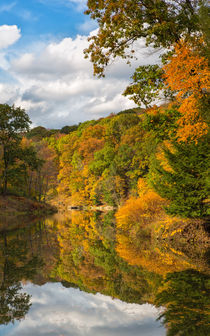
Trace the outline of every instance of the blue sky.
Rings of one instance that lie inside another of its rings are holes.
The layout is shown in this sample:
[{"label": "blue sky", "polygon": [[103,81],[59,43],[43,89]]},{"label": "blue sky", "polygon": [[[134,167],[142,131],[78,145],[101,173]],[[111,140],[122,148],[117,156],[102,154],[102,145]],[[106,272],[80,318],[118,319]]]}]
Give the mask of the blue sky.
[{"label": "blue sky", "polygon": [[88,16],[84,15],[86,0],[1,0],[0,5],[0,91],[1,103],[13,104],[24,108],[30,117],[34,126],[41,125],[48,128],[60,128],[66,125],[71,125],[83,121],[103,117],[134,106],[133,102],[121,95],[128,84],[135,67],[153,63],[157,61],[159,54],[145,48],[144,39],[136,42],[137,55],[138,59],[129,68],[123,60],[118,60],[106,69],[106,79],[98,79],[93,77],[92,65],[88,59],[84,59],[83,51],[88,45],[88,36],[97,34],[97,23],[90,20]]},{"label": "blue sky", "polygon": [[[8,1],[2,0],[0,6],[0,20],[1,24],[14,25],[21,27],[22,37],[21,41],[18,43],[29,43],[30,41],[34,41],[42,39],[60,39],[69,36],[74,37],[79,33],[84,33],[83,29],[83,25],[88,22],[90,23],[90,30],[94,25],[96,28],[96,23],[92,22],[84,13],[85,5],[85,1],[55,0],[20,0]],[[87,29],[86,33],[88,33]]]}]

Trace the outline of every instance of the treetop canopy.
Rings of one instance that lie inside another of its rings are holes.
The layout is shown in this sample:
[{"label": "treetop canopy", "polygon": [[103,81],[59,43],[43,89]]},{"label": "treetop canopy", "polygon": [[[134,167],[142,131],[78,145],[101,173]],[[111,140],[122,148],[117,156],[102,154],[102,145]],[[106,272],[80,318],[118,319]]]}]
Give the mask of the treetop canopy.
[{"label": "treetop canopy", "polygon": [[85,13],[93,19],[98,21],[99,27],[98,34],[89,38],[90,44],[84,52],[87,58],[89,55],[94,68],[94,74],[100,77],[104,75],[105,68],[113,58],[119,56],[126,59],[132,58],[135,51],[132,48],[132,43],[143,36],[146,40],[147,45],[151,44],[155,47],[168,47],[179,40],[183,34],[189,34],[200,30],[199,15],[198,17],[199,7],[206,1],[192,0],[172,1],[162,0],[94,0],[88,0],[87,4],[88,8]]}]

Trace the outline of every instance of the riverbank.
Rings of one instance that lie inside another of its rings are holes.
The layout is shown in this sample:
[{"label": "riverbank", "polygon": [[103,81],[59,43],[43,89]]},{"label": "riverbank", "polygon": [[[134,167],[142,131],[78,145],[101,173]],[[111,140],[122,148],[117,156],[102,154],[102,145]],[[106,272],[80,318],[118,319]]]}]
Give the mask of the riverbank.
[{"label": "riverbank", "polygon": [[49,215],[57,212],[56,207],[42,202],[39,202],[19,196],[9,195],[4,196],[0,195],[0,224],[1,228],[5,224],[6,226],[10,225],[14,227],[13,223],[17,222],[24,222],[24,218],[31,218],[31,219],[35,218]]}]

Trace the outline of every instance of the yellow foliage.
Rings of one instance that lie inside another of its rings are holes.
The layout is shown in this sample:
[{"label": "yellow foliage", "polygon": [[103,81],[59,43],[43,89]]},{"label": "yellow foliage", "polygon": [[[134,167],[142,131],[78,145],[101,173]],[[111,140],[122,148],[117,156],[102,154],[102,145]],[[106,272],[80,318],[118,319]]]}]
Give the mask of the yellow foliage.
[{"label": "yellow foliage", "polygon": [[117,233],[117,243],[116,250],[121,258],[125,259],[130,265],[140,266],[147,269],[148,271],[163,275],[164,275],[170,272],[181,271],[194,266],[185,261],[180,259],[178,253],[174,253],[174,251],[164,252],[157,248],[153,250],[151,246],[150,242],[148,242],[147,247],[141,246],[137,246],[138,239],[133,240],[129,236],[124,233]]},{"label": "yellow foliage", "polygon": [[168,161],[165,156],[164,150],[165,148],[169,150],[173,153],[174,152],[174,148],[172,144],[167,140],[164,140],[162,144],[161,143],[157,149],[156,156],[156,158],[161,162],[161,166],[165,169],[164,170],[168,171],[172,171],[172,169],[168,162]]},{"label": "yellow foliage", "polygon": [[139,178],[137,185],[138,195],[140,196],[144,194],[148,191],[148,186],[146,182],[143,178]]},{"label": "yellow foliage", "polygon": [[160,110],[160,108],[158,106],[154,105],[152,107],[147,109],[146,112],[147,110],[147,114],[155,116],[153,115],[156,115]]},{"label": "yellow foliage", "polygon": [[[130,229],[136,225],[142,226],[149,224],[153,219],[155,215],[157,216],[161,211],[163,206],[166,201],[160,197],[157,193],[149,189],[146,192],[146,186],[144,186],[145,189],[143,194],[137,199],[133,197],[129,198],[122,207],[118,210],[116,214],[117,226],[119,228],[126,229]],[[140,181],[140,188],[143,183],[144,182]]]},{"label": "yellow foliage", "polygon": [[208,133],[208,125],[204,122],[199,114],[199,106],[198,101],[193,94],[187,98],[186,97],[179,108],[179,111],[182,115],[178,122],[179,127],[177,133],[180,142],[181,141],[185,141],[190,138],[195,141],[199,138]]}]

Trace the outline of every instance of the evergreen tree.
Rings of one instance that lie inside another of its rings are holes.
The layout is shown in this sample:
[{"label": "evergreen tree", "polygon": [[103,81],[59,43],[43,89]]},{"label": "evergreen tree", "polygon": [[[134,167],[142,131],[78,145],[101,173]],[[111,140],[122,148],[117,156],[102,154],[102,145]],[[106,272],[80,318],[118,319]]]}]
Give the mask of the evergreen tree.
[{"label": "evergreen tree", "polygon": [[207,203],[203,201],[208,198],[208,166],[209,162],[208,139],[206,136],[204,139],[199,141],[197,144],[193,143],[181,143],[173,142],[173,150],[164,149],[164,155],[167,161],[169,167],[165,168],[156,158],[151,169],[151,183],[155,190],[164,198],[168,199],[170,203],[166,210],[170,214],[175,215],[179,215],[183,217],[205,217],[207,214]]},{"label": "evergreen tree", "polygon": [[205,336],[209,335],[209,316],[208,312],[209,298],[208,294],[209,286],[209,276],[191,269],[181,272],[169,273],[163,283],[163,286],[157,295],[156,300],[156,304],[159,306],[164,306],[165,308],[164,312],[160,315],[159,319],[162,319],[163,324],[167,325],[167,336]]}]

